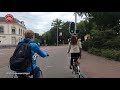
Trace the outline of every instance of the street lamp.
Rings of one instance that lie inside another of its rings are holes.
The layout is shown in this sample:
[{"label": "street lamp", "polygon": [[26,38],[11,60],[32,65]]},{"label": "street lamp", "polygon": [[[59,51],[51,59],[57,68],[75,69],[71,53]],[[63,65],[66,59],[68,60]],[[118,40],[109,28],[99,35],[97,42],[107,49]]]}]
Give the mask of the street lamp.
[{"label": "street lamp", "polygon": [[62,33],[63,32],[59,32],[60,42],[61,45]]},{"label": "street lamp", "polygon": [[74,15],[75,13],[75,35],[76,33],[77,25],[76,27],[77,19],[77,13],[75,11]]},{"label": "street lamp", "polygon": [[57,47],[58,45],[58,23],[57,25]]},{"label": "street lamp", "polygon": [[61,33],[59,33],[58,34],[58,29],[62,29],[60,26],[59,28],[57,23],[57,47],[58,45],[58,38],[59,40],[58,35],[59,34],[60,37]]}]

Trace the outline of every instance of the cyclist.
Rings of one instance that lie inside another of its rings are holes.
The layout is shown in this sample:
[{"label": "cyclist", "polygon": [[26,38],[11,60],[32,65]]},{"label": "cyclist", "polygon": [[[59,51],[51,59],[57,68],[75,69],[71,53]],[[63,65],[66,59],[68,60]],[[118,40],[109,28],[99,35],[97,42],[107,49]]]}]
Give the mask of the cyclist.
[{"label": "cyclist", "polygon": [[81,38],[77,35],[77,37],[80,47],[80,57],[81,59],[82,47]]},{"label": "cyclist", "polygon": [[70,69],[72,69],[73,63],[73,58],[75,63],[78,59],[79,58],[81,57],[81,50],[82,46],[79,38],[77,37],[79,36],[73,35],[71,38],[71,42],[69,42],[68,48],[68,52],[66,53],[69,53],[70,51],[71,55],[70,65]]},{"label": "cyclist", "polygon": [[[27,30],[25,31],[24,36],[25,38],[21,40],[20,42],[30,42],[30,46],[31,46],[31,52],[32,52],[32,64],[25,69],[25,72],[30,72],[30,74],[34,74],[34,78],[40,78],[40,68],[38,66],[36,66],[36,60],[34,60],[33,56],[36,53],[42,57],[46,57],[46,56],[49,56],[48,53],[40,49],[40,47],[34,42],[35,35],[34,32],[32,30]],[[19,46],[19,43],[18,43]],[[31,66],[32,65],[32,67]],[[32,68],[32,67],[34,67]]]}]

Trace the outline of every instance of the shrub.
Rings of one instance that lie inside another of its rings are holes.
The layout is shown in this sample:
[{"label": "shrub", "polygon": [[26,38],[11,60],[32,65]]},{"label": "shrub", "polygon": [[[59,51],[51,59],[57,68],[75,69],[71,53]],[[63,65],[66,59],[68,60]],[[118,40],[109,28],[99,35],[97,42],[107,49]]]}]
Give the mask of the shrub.
[{"label": "shrub", "polygon": [[118,36],[114,38],[110,40],[109,40],[103,44],[103,47],[107,49],[107,48],[111,49],[109,48],[114,49],[120,49],[120,36]]},{"label": "shrub", "polygon": [[92,48],[88,50],[88,52],[98,56],[101,56],[101,49],[93,48]]},{"label": "shrub", "polygon": [[88,51],[88,49],[92,47],[93,45],[92,41],[90,40],[86,40],[88,41],[84,41],[82,44],[82,46],[83,50]]},{"label": "shrub", "polygon": [[106,57],[110,59],[114,59],[115,60],[120,61],[120,50],[107,49],[102,49],[102,56]]},{"label": "shrub", "polygon": [[107,58],[117,60],[115,61],[120,61],[120,50],[108,49],[102,49],[92,48],[88,50],[88,52],[94,54],[95,55],[102,56]]}]

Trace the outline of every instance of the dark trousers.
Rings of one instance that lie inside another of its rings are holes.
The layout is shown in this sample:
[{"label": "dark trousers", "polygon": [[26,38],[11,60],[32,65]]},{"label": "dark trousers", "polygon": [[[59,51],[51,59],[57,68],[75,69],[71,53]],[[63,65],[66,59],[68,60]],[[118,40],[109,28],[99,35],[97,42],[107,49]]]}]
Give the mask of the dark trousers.
[{"label": "dark trousers", "polygon": [[34,78],[40,78],[40,69],[37,65],[36,68],[34,70]]},{"label": "dark trousers", "polygon": [[80,53],[71,53],[71,56],[70,65],[73,65],[73,59],[75,63],[76,62],[80,56]]}]

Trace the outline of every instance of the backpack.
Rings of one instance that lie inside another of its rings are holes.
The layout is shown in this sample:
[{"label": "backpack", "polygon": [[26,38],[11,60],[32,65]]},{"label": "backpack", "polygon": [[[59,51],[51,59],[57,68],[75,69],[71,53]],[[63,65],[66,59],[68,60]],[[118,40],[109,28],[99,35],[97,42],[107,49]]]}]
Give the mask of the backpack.
[{"label": "backpack", "polygon": [[30,43],[29,43],[21,42],[23,43],[19,43],[16,48],[13,54],[10,59],[9,63],[10,65],[10,69],[14,71],[24,72],[27,67],[32,63],[32,59],[31,50]]}]

